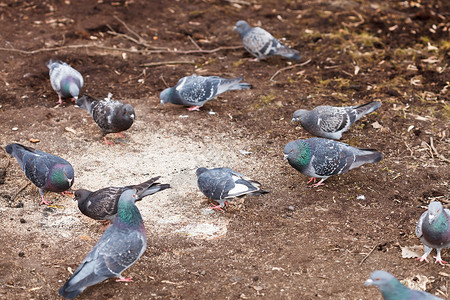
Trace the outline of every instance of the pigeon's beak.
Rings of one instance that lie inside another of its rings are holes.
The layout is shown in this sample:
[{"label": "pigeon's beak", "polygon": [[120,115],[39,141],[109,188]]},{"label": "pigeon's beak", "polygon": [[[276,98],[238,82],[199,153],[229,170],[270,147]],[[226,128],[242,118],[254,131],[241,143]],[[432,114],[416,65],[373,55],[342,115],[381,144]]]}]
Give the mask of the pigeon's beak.
[{"label": "pigeon's beak", "polygon": [[374,281],[371,279],[369,279],[364,282],[364,286],[373,285],[374,285]]},{"label": "pigeon's beak", "polygon": [[163,105],[164,105],[164,102],[161,98],[160,104]]},{"label": "pigeon's beak", "polygon": [[237,27],[235,25],[233,28],[233,31],[237,30]]},{"label": "pigeon's beak", "polygon": [[284,154],[283,160],[285,160],[289,157],[288,156],[287,154]]},{"label": "pigeon's beak", "polygon": [[132,114],[130,115],[131,119],[135,120],[135,114]]},{"label": "pigeon's beak", "polygon": [[296,118],[292,118],[291,123],[291,124],[296,122],[297,121],[299,120]]},{"label": "pigeon's beak", "polygon": [[430,225],[432,223],[436,216],[432,214],[429,214],[428,218]]}]

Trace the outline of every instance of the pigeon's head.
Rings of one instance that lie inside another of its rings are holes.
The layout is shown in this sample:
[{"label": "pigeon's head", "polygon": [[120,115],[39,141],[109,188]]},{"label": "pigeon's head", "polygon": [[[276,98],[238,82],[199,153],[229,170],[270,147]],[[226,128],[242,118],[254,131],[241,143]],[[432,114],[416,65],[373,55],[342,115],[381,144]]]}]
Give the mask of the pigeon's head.
[{"label": "pigeon's head", "polygon": [[204,167],[201,167],[197,169],[196,172],[197,177],[201,175],[203,173],[208,170],[208,169]]},{"label": "pigeon's head", "polygon": [[133,202],[137,201],[138,197],[136,194],[136,190],[132,189],[126,189],[121,195],[119,199],[119,204],[122,204],[126,202]]},{"label": "pigeon's head", "polygon": [[293,117],[291,121],[291,123],[300,122],[302,121],[302,117],[303,119],[308,111],[309,110],[301,109],[300,110],[296,110],[293,115]]},{"label": "pigeon's head", "polygon": [[295,140],[297,141],[292,141],[287,144],[284,149],[284,160],[288,159],[289,163],[295,165],[299,167],[304,167],[308,165],[311,159],[311,148],[310,144],[302,140]]},{"label": "pigeon's head", "polygon": [[60,191],[62,192],[67,190],[73,185],[74,181],[74,170],[71,165],[55,164],[50,171],[49,176],[48,184],[47,188],[52,191],[58,192]]},{"label": "pigeon's head", "polygon": [[127,119],[131,119],[133,122],[135,119],[135,112],[133,106],[129,105],[131,104],[127,104],[123,106],[123,116]]},{"label": "pigeon's head", "polygon": [[428,220],[430,224],[436,219],[436,218],[444,209],[442,205],[439,201],[434,201],[429,204],[428,211]]},{"label": "pigeon's head", "polygon": [[397,285],[401,283],[391,274],[387,272],[383,271],[375,271],[371,273],[370,278],[363,284],[366,286],[373,285],[377,286],[380,290],[388,290],[391,288],[395,288],[396,284]]},{"label": "pigeon's head", "polygon": [[242,20],[239,20],[241,21],[238,21],[233,29],[233,30],[237,30],[239,34],[241,37],[245,35],[250,29],[251,31],[251,27],[246,21]]},{"label": "pigeon's head", "polygon": [[161,105],[164,105],[165,103],[170,102],[173,96],[174,90],[174,88],[166,88],[166,89],[162,91],[160,95]]},{"label": "pigeon's head", "polygon": [[74,192],[74,198],[73,200],[78,202],[80,204],[84,203],[87,198],[88,200],[88,198],[91,193],[91,191],[83,189],[79,189]]}]

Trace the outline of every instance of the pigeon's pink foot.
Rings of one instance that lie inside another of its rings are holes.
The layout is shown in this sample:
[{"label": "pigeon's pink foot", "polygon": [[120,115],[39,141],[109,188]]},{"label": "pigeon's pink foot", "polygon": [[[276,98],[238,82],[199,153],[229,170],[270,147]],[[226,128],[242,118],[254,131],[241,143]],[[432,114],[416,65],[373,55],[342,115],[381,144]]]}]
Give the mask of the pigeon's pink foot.
[{"label": "pigeon's pink foot", "polygon": [[216,205],[212,204],[211,205],[209,208],[212,210],[216,209],[221,211],[224,212],[222,208],[221,209],[220,205]]},{"label": "pigeon's pink foot", "polygon": [[118,135],[116,136],[123,138],[124,138],[126,137],[122,134],[124,133],[119,132],[115,134]]},{"label": "pigeon's pink foot", "polygon": [[77,98],[76,100],[74,97],[70,99],[74,102],[76,102]]},{"label": "pigeon's pink foot", "polygon": [[260,62],[260,59],[258,58],[252,58],[247,61],[251,62]]},{"label": "pigeon's pink foot", "polygon": [[[310,187],[308,188],[315,187],[316,187],[324,185],[323,181],[326,179],[322,178],[318,183],[315,183],[316,181],[315,179],[317,178],[314,178],[314,183],[315,184],[313,184],[307,187]],[[313,180],[311,179],[307,182],[309,183]]]},{"label": "pigeon's pink foot", "polygon": [[438,264],[445,266],[443,265],[447,264],[449,263],[443,260],[438,256],[433,258],[435,258],[435,263],[440,263]]},{"label": "pigeon's pink foot", "polygon": [[61,194],[64,196],[69,195],[73,195],[75,194],[71,191],[68,190],[66,191],[61,192]]},{"label": "pigeon's pink foot", "polygon": [[62,104],[63,102],[61,96],[59,96],[58,104]]},{"label": "pigeon's pink foot", "polygon": [[419,258],[417,258],[415,259],[421,262],[424,261],[428,263],[429,262],[427,258],[425,257],[427,256],[423,256]]},{"label": "pigeon's pink foot", "polygon": [[310,182],[316,183],[316,178],[315,177],[311,177],[307,183],[307,184],[312,183]]},{"label": "pigeon's pink foot", "polygon": [[116,144],[112,141],[107,140],[106,136],[105,138],[104,136],[104,143],[107,145],[113,145]]},{"label": "pigeon's pink foot", "polygon": [[45,196],[42,196],[42,200],[40,204],[38,205],[42,205],[42,204],[46,205],[50,205],[52,203],[47,201],[46,201],[44,197]]},{"label": "pigeon's pink foot", "polygon": [[187,110],[190,111],[200,111],[200,107],[202,106],[191,106],[193,107],[188,107]]},{"label": "pigeon's pink foot", "polygon": [[126,278],[121,276],[120,278],[115,281],[118,282],[132,282],[132,277],[130,277]]}]

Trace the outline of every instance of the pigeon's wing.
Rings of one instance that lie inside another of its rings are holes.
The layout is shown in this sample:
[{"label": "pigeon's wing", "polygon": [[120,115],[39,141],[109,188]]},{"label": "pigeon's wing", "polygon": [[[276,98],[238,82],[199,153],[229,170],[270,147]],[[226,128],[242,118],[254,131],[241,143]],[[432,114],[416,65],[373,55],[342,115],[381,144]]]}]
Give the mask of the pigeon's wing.
[{"label": "pigeon's wing", "polygon": [[215,200],[220,200],[226,198],[229,190],[231,190],[234,186],[234,182],[230,173],[226,170],[218,168],[219,169],[215,169],[209,170],[199,175],[198,180],[198,186],[201,191],[209,198]]},{"label": "pigeon's wing", "polygon": [[177,85],[176,90],[182,99],[185,105],[203,105],[207,101],[211,99],[216,96],[218,87],[220,82],[220,77],[215,77],[190,76],[185,78],[185,80]]},{"label": "pigeon's wing", "polygon": [[328,177],[333,175],[340,174],[350,169],[350,167],[354,160],[354,155],[353,155],[347,151],[343,151],[339,144],[337,142],[325,140],[326,141],[320,141],[311,157],[311,161],[310,163],[313,169],[315,174],[322,177]]},{"label": "pigeon's wing", "polygon": [[90,113],[93,119],[99,127],[103,134],[114,132],[115,127],[114,123],[116,120],[117,113],[120,108],[124,104],[118,101],[106,101],[102,100],[100,101],[96,101],[92,102],[91,109]]},{"label": "pigeon's wing", "polygon": [[345,110],[341,109],[328,109],[318,114],[317,123],[320,128],[323,132],[331,133],[338,132],[347,128],[351,125],[351,121],[349,116]]},{"label": "pigeon's wing", "polygon": [[117,214],[118,205],[117,207],[120,196],[125,189],[120,187],[110,187],[93,192],[86,201],[85,207],[83,213],[87,214],[86,215],[95,219],[107,219]]},{"label": "pigeon's wing", "polygon": [[433,295],[429,293],[422,291],[415,290],[411,290],[410,297],[407,299],[415,300],[413,299],[428,300],[443,300],[443,298],[440,298]]},{"label": "pigeon's wing", "polygon": [[422,236],[422,228],[423,222],[428,212],[429,211],[425,211],[421,216],[419,219],[415,229],[416,236],[419,238],[423,237]]},{"label": "pigeon's wing", "polygon": [[276,53],[280,47],[283,47],[279,41],[273,37],[270,33],[263,29],[259,27],[255,27],[244,36],[242,40],[245,49],[249,52],[256,57],[261,58],[272,55]]},{"label": "pigeon's wing", "polygon": [[50,80],[51,85],[53,89],[57,92],[61,91],[61,87],[62,71],[63,73],[62,66],[64,66],[60,63],[56,63],[58,64],[53,64],[52,67],[49,72]]}]

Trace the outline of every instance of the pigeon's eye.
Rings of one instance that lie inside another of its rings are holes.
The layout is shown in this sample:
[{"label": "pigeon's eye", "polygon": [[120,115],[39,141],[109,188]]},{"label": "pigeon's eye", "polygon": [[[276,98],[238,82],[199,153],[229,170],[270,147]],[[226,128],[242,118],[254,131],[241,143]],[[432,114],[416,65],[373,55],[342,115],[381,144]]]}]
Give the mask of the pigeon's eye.
[{"label": "pigeon's eye", "polygon": [[292,153],[293,151],[294,150],[289,151]]},{"label": "pigeon's eye", "polygon": [[381,279],[379,278],[374,279],[378,281]]},{"label": "pigeon's eye", "polygon": [[439,212],[441,210],[439,209],[436,211]]}]

